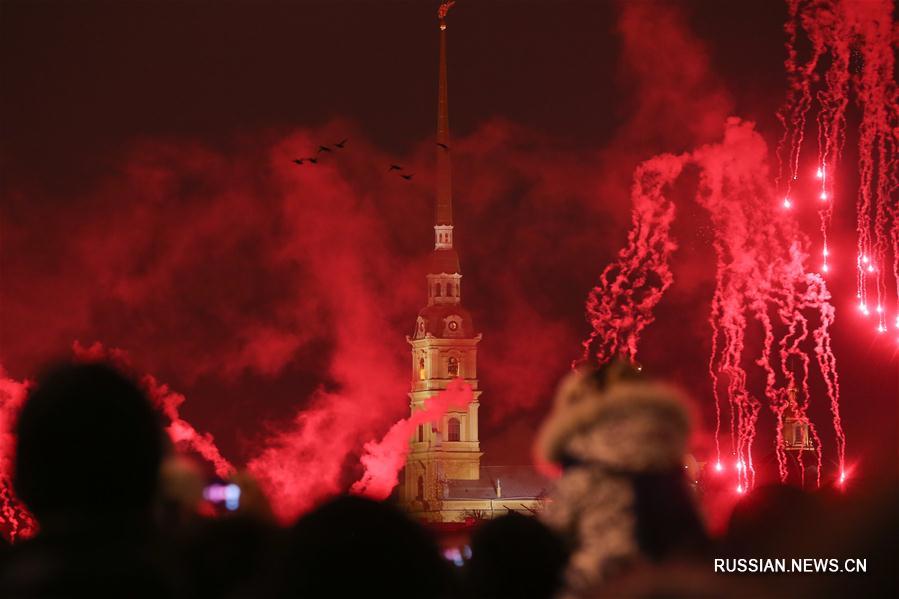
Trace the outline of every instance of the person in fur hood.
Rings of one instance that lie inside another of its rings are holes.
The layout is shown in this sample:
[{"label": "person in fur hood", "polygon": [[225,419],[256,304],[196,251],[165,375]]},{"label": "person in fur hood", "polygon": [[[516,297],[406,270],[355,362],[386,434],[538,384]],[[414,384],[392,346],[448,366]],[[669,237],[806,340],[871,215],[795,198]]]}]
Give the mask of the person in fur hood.
[{"label": "person in fur hood", "polygon": [[567,541],[571,554],[566,573],[567,597],[588,593],[634,564],[692,555],[702,551],[708,540],[685,480],[684,460],[691,431],[691,416],[687,401],[680,392],[670,386],[645,380],[639,368],[618,360],[596,371],[576,370],[561,381],[553,409],[541,429],[535,447],[538,461],[561,468],[562,474],[542,516],[544,521]]}]

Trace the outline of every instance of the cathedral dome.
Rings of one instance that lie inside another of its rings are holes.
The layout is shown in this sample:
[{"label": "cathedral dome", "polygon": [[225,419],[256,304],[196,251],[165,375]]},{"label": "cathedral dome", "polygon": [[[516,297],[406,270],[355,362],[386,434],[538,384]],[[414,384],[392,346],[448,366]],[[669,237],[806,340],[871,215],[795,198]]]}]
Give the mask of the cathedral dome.
[{"label": "cathedral dome", "polygon": [[473,321],[469,311],[458,304],[436,304],[425,307],[420,311],[412,337],[416,339],[422,338],[429,334],[438,338],[471,338],[475,336]]}]

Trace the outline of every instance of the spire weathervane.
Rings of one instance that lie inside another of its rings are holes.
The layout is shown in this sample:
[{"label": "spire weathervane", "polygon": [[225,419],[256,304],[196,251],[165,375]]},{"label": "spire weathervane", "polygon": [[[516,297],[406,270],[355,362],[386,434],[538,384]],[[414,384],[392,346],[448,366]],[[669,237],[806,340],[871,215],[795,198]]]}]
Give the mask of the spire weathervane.
[{"label": "spire weathervane", "polygon": [[450,8],[455,4],[455,0],[443,0],[440,5],[438,9],[438,18],[440,22],[440,29],[445,30],[446,28],[445,19]]}]

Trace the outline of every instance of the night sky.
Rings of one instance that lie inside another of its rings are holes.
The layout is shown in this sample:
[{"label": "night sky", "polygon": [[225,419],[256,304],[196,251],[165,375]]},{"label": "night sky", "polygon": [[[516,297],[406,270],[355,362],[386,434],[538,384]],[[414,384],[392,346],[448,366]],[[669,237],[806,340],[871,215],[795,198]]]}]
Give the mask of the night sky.
[{"label": "night sky", "polygon": [[[437,1],[265,0],[94,1],[2,0],[0,4],[0,165],[2,169],[0,319],[0,361],[11,378],[28,378],[48,359],[67,355],[74,340],[124,349],[142,371],[150,372],[187,397],[181,411],[198,429],[211,432],[228,458],[243,463],[306,407],[319,405],[334,393],[367,414],[331,447],[353,479],[353,455],[407,411],[408,347],[404,340],[426,300],[423,267],[432,245],[431,214],[437,72]],[[462,260],[464,301],[485,337],[481,345],[482,443],[488,464],[527,463],[533,425],[548,408],[555,383],[576,356],[588,329],[583,316],[584,296],[626,239],[629,217],[628,187],[637,162],[662,152],[680,152],[718,139],[729,114],[754,122],[771,146],[782,132],[775,114],[785,95],[783,2],[531,0],[459,0],[449,17],[449,102],[453,147],[456,241]],[[844,158],[834,228],[835,341],[850,462],[866,477],[895,466],[899,367],[895,339],[880,338],[854,313],[854,156],[850,145]],[[707,419],[711,413],[707,367],[710,344],[708,314],[714,275],[708,219],[691,199],[695,174],[674,189],[679,199],[675,282],[641,343],[641,359],[649,371],[675,380],[692,392]],[[348,136],[347,149],[314,167],[297,167],[290,160]],[[814,248],[819,241],[815,211],[799,209],[797,215]],[[826,461],[833,458],[827,406],[820,406]],[[417,175],[408,183],[385,171],[394,161]],[[763,461],[770,458],[767,432],[755,450]],[[335,417],[349,421],[358,418],[348,409]]]}]

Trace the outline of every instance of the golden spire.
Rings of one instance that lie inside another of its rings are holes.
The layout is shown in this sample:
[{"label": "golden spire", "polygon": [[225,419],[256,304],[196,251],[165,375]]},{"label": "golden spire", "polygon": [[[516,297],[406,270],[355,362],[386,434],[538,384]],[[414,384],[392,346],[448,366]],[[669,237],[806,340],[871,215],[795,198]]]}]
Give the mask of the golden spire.
[{"label": "golden spire", "polygon": [[446,25],[445,18],[454,1],[443,0],[438,10],[438,15],[440,30],[438,109],[437,132],[437,179],[435,225],[453,225],[452,211],[451,166],[449,153],[450,143],[449,134],[446,47]]}]

